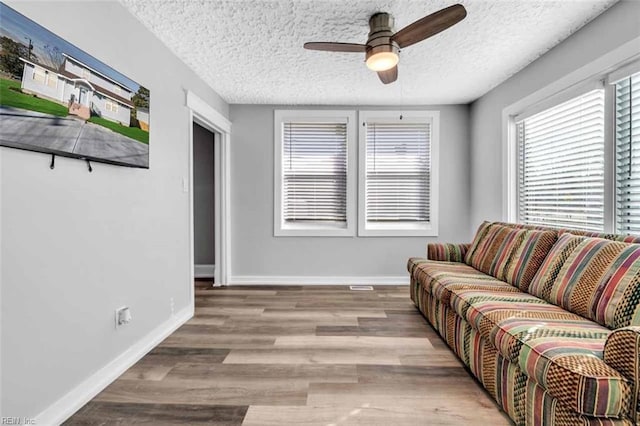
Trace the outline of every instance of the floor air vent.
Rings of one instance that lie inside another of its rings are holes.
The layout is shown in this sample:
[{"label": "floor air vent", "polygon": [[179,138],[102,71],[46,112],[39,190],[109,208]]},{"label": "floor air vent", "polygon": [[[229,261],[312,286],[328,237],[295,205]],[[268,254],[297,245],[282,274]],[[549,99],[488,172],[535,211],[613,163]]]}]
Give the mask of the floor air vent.
[{"label": "floor air vent", "polygon": [[350,288],[350,290],[355,291],[373,291],[373,286],[361,285],[351,285]]}]

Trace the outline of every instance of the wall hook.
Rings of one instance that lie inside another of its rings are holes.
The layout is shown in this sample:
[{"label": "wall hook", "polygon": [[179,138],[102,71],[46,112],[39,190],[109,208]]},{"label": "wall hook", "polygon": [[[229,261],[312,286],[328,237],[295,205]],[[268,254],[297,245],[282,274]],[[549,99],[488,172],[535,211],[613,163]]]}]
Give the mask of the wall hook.
[{"label": "wall hook", "polygon": [[52,169],[52,171],[55,167],[55,154],[52,154],[51,159],[50,165],[50,169]]},{"label": "wall hook", "polygon": [[89,173],[90,172],[92,172],[92,167],[90,161],[91,160],[86,159],[86,161]]}]

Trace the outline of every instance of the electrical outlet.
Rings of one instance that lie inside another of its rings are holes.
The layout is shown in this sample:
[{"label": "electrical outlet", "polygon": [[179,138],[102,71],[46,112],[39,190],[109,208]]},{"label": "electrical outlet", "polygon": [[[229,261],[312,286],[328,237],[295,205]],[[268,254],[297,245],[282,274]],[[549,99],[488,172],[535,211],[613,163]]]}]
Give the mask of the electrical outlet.
[{"label": "electrical outlet", "polygon": [[115,310],[115,328],[117,329],[122,326],[128,324],[132,319],[131,313],[129,307],[125,306]]},{"label": "electrical outlet", "polygon": [[170,307],[171,315],[174,315],[175,308],[174,297],[170,298]]}]

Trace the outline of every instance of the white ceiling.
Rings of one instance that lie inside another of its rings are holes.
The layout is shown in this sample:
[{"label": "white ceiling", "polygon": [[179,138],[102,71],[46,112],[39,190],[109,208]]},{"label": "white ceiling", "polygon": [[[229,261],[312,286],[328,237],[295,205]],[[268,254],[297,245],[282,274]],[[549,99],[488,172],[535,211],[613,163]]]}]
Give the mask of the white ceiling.
[{"label": "white ceiling", "polygon": [[257,0],[120,0],[134,15],[229,103],[265,104],[388,105],[467,103],[476,99],[520,70],[611,6],[617,0],[461,0],[469,13],[462,22],[438,35],[403,50],[400,55],[399,80],[386,86],[364,65],[364,54],[308,51],[301,46],[308,41],[333,41],[365,43],[368,32],[368,17],[379,10],[394,15],[397,30],[426,15],[453,4],[456,0]]}]

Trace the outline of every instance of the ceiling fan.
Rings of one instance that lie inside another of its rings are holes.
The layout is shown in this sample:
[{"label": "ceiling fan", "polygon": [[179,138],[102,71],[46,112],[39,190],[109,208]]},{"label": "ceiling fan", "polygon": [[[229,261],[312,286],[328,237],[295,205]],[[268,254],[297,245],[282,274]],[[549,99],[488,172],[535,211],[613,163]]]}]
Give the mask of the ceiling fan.
[{"label": "ceiling fan", "polygon": [[331,42],[309,42],[304,44],[304,49],[337,52],[365,52],[366,63],[367,67],[376,72],[383,83],[388,84],[397,80],[398,74],[397,66],[399,59],[398,55],[401,49],[417,43],[443,31],[459,22],[466,17],[467,13],[465,8],[460,3],[440,10],[418,20],[395,33],[393,31],[393,18],[390,14],[382,12],[372,15],[369,21],[370,30],[366,44]]}]

